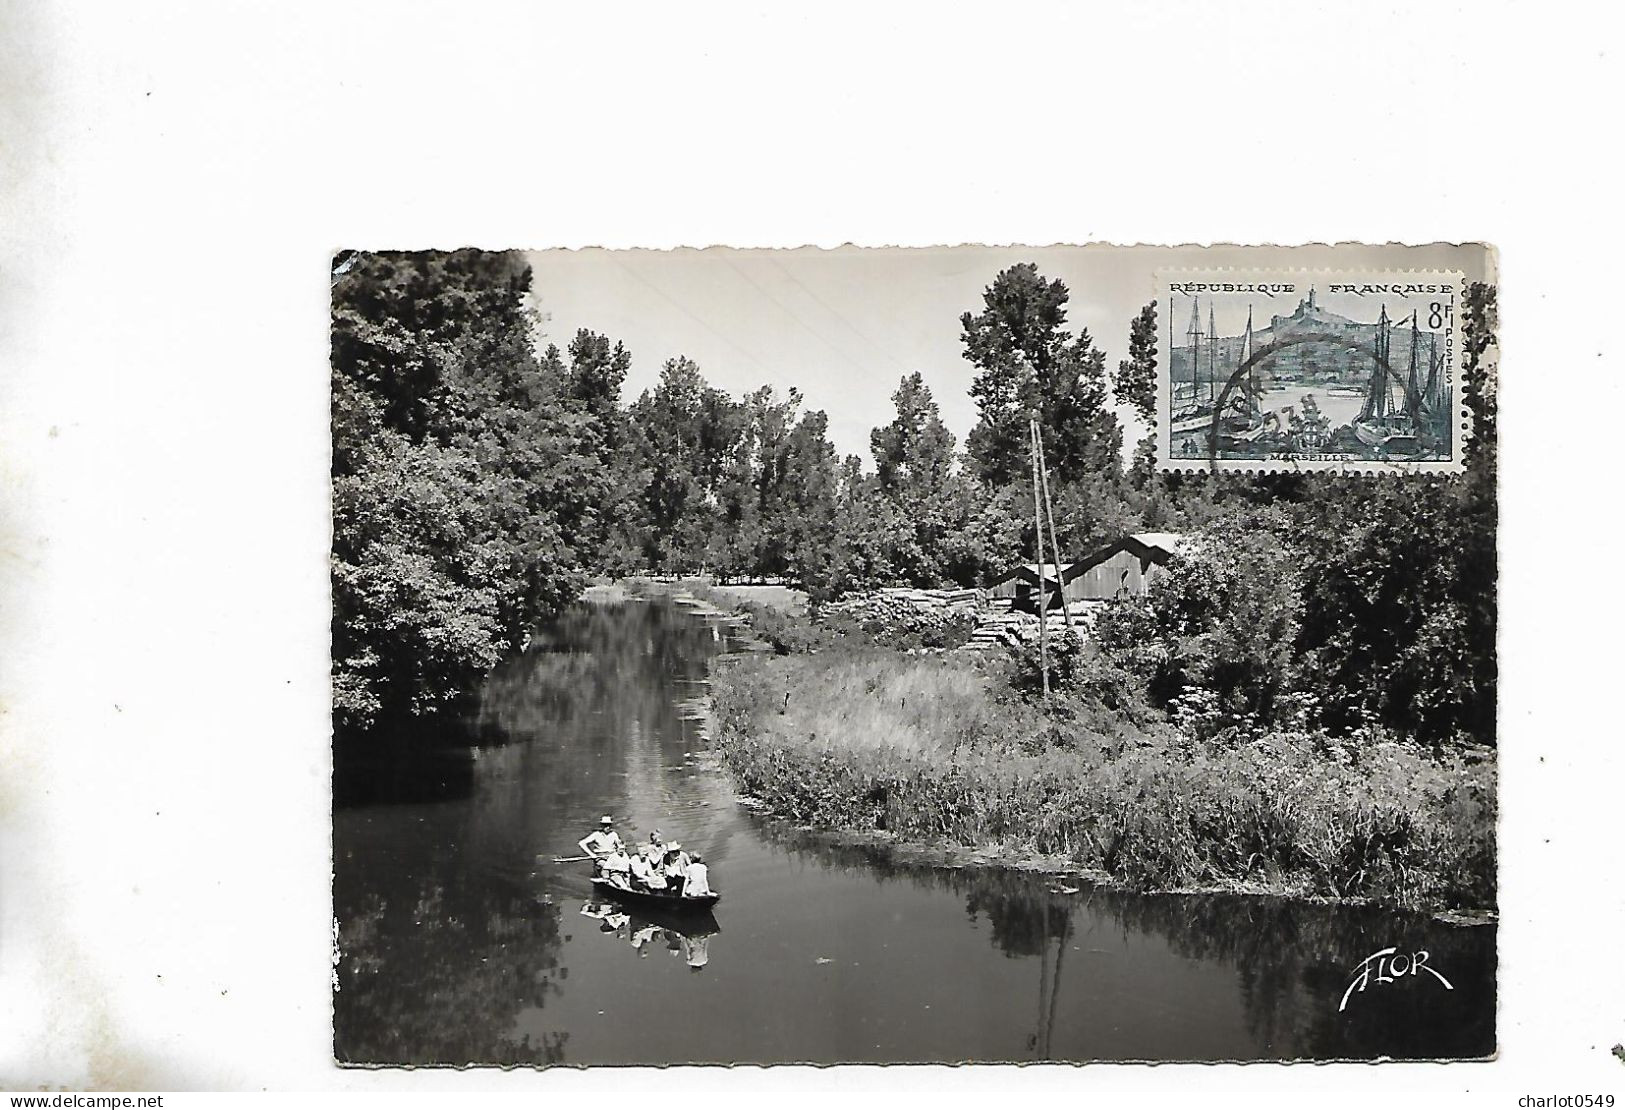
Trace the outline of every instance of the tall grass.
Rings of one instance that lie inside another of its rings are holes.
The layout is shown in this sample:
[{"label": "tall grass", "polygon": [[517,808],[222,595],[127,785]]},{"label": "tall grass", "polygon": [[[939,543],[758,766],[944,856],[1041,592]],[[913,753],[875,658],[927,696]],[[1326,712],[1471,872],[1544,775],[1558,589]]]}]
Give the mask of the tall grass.
[{"label": "tall grass", "polygon": [[1007,680],[968,660],[875,651],[743,659],[713,676],[717,743],[745,790],[794,821],[830,828],[884,830],[903,839],[1007,850],[1011,855],[1060,855],[1144,889],[1244,885],[1345,899],[1366,898],[1418,908],[1488,908],[1495,900],[1493,753],[1473,749],[1441,758],[1402,743],[1343,744],[1314,733],[1278,733],[1234,746],[1193,742],[1172,731],[1103,734],[1092,715],[1048,715],[1008,691]]}]

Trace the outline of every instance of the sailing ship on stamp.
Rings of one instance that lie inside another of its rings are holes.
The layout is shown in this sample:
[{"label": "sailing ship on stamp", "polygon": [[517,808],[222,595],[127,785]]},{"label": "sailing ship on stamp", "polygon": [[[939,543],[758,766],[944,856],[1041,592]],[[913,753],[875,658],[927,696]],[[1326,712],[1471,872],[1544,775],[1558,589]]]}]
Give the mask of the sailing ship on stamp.
[{"label": "sailing ship on stamp", "polygon": [[1460,464],[1453,369],[1455,285],[1449,281],[1393,282],[1330,281],[1325,294],[1312,282],[1291,311],[1272,313],[1262,327],[1256,323],[1258,303],[1300,292],[1300,283],[1168,282],[1168,320],[1185,322],[1183,329],[1170,328],[1166,360],[1164,464],[1350,464],[1382,467],[1429,464],[1429,469]]}]

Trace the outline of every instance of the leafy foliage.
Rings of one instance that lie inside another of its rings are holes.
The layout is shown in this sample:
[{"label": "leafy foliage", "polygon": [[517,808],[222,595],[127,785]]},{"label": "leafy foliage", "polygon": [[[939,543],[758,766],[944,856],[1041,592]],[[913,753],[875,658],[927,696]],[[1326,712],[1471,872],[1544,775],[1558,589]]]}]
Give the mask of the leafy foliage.
[{"label": "leafy foliage", "polygon": [[[894,416],[871,432],[874,472],[835,454],[824,412],[807,408],[800,390],[763,387],[737,400],[707,383],[698,364],[679,356],[666,361],[657,386],[622,404],[632,353],[610,337],[580,329],[564,347],[545,345],[528,304],[530,273],[518,255],[465,252],[352,255],[333,283],[334,703],[340,730],[364,730],[382,720],[431,720],[461,708],[494,662],[517,647],[540,618],[576,596],[586,575],[645,572],[781,578],[804,587],[816,602],[879,586],[987,585],[1035,548],[1028,417],[1041,425],[1062,559],[1142,529],[1184,532],[1204,541],[1176,560],[1150,601],[1111,607],[1055,680],[1129,713],[1153,706],[1205,737],[1318,723],[1340,734],[1402,733],[1442,745],[1463,734],[1492,744],[1495,712],[1495,289],[1477,284],[1464,297],[1462,387],[1475,427],[1464,478],[1371,482],[1312,475],[1157,476],[1142,442],[1126,481],[1103,353],[1087,332],[1067,330],[1068,288],[1024,263],[998,273],[960,323],[979,419],[960,455],[923,374],[905,375],[893,395]],[[1136,314],[1110,389],[1145,422],[1153,420],[1157,317],[1154,303]]]},{"label": "leafy foliage", "polygon": [[1064,329],[1069,291],[1059,279],[1045,280],[1031,263],[1020,263],[1001,272],[983,294],[984,309],[980,314],[964,313],[961,319],[965,356],[979,369],[970,389],[981,416],[966,445],[982,476],[997,487],[1021,480],[1028,470],[1027,420],[1036,415],[1045,433],[1047,458],[1055,481],[1070,482],[1087,474],[1116,475],[1120,469],[1121,429],[1108,409],[1104,356],[1085,329],[1072,337]]},{"label": "leafy foliage", "polygon": [[485,673],[500,656],[515,649],[534,620],[580,590],[580,543],[592,532],[601,490],[590,415],[554,366],[536,360],[529,338],[534,323],[526,307],[529,271],[514,255],[462,251],[451,254],[356,254],[334,282],[332,336],[334,676],[335,718],[340,734],[364,731],[378,721],[433,717],[466,705]]},{"label": "leafy foliage", "polygon": [[1129,357],[1121,361],[1112,381],[1113,391],[1118,402],[1132,407],[1143,423],[1150,425],[1155,424],[1155,374],[1157,363],[1157,305],[1154,301],[1144,306],[1132,321],[1128,345]]},{"label": "leafy foliage", "polygon": [[714,694],[719,748],[745,789],[794,823],[886,833],[903,840],[994,849],[1007,857],[1060,856],[1142,888],[1237,885],[1427,908],[1492,906],[1495,896],[1493,752],[1463,748],[1438,757],[1413,745],[1389,742],[1366,746],[1337,741],[1321,733],[1275,732],[1237,744],[1194,743],[1169,729],[1099,728],[1089,717],[1044,713],[1037,705],[1000,696],[1001,677],[962,660],[856,651],[742,660],[715,676]]},{"label": "leafy foliage", "polygon": [[724,523],[721,502],[733,449],[742,431],[742,406],[706,383],[697,365],[685,357],[667,360],[658,387],[641,395],[630,407],[629,420],[633,437],[635,485],[640,491],[643,565],[667,573],[690,573],[700,570],[720,541]]},{"label": "leafy foliage", "polygon": [[1236,718],[1272,720],[1276,698],[1296,687],[1299,661],[1295,650],[1300,632],[1303,582],[1298,555],[1258,518],[1207,532],[1199,544],[1172,559],[1148,606],[1166,657],[1159,682],[1176,691],[1195,686],[1211,692],[1224,712]]}]

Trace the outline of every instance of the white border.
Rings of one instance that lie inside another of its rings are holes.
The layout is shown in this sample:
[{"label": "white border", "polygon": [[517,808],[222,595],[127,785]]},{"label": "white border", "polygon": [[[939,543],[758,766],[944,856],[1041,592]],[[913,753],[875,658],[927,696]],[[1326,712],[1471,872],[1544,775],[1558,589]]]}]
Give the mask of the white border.
[{"label": "white border", "polygon": [[[1625,774],[1612,705],[1622,598],[1607,569],[1623,383],[1617,338],[1605,319],[1617,268],[1604,222],[1617,206],[1610,106],[1620,101],[1619,6],[1418,3],[1393,13],[1350,2],[1027,6],[1009,12],[934,4],[710,7],[420,3],[87,5],[15,0],[7,5],[0,103],[0,461],[5,565],[0,598],[0,1085],[449,1092],[602,1099],[642,1092],[719,1094],[723,1105],[824,1093],[931,1091],[952,1103],[1119,1092],[1146,1101],[1253,1105],[1298,1095],[1349,1106],[1410,1091],[1436,1105],[1514,1105],[1520,1095],[1619,1090],[1625,911],[1618,888],[1618,786]],[[557,1073],[353,1073],[328,1063],[325,259],[341,245],[923,245],[946,242],[1429,241],[1493,241],[1502,253],[1502,789],[1501,1058],[1492,1065]]]}]

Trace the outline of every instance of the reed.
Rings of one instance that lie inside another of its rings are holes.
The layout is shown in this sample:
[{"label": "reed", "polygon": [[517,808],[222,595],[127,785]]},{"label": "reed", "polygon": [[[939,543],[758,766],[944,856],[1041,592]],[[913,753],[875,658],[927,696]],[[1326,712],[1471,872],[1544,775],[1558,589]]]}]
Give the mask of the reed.
[{"label": "reed", "polygon": [[1141,731],[1123,723],[1112,735],[1096,731],[1097,715],[1047,715],[1030,702],[1010,694],[1006,676],[966,659],[850,651],[742,660],[719,670],[713,684],[717,744],[744,789],[792,821],[828,828],[883,831],[906,841],[1000,849],[1013,856],[1058,855],[1142,889],[1247,887],[1348,900],[1367,899],[1422,909],[1493,907],[1495,895],[1493,752],[1465,749],[1442,757],[1413,745],[1390,741],[1340,742],[1316,733],[1277,733],[1233,745],[1195,742],[1168,728]]}]

